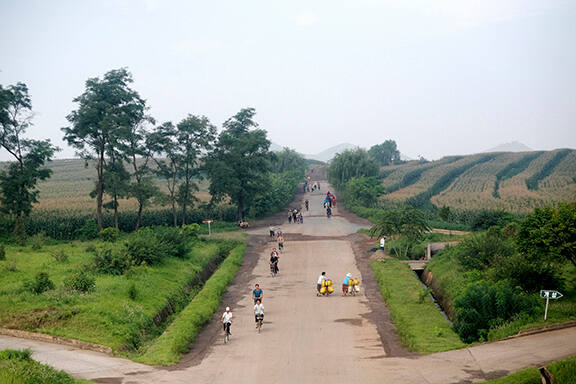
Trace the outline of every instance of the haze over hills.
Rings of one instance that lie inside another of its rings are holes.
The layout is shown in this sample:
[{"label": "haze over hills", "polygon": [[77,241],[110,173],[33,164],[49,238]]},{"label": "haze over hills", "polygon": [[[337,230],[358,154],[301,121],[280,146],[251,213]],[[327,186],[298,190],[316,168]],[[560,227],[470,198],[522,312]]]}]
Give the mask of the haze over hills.
[{"label": "haze over hills", "polygon": [[483,151],[484,153],[493,152],[530,152],[535,150],[531,148],[522,143],[517,141],[513,141],[513,142],[504,143],[497,145],[498,146]]}]

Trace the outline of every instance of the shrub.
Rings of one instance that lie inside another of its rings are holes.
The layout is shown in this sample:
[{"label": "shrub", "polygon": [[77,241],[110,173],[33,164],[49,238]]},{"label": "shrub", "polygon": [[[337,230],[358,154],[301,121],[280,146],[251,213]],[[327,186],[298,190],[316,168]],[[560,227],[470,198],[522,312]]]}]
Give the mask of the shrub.
[{"label": "shrub", "polygon": [[46,237],[44,232],[40,232],[30,237],[28,241],[32,249],[36,250],[40,250],[45,244],[46,240]]},{"label": "shrub", "polygon": [[0,260],[6,260],[6,253],[5,248],[3,244],[0,244]]},{"label": "shrub", "polygon": [[540,305],[539,300],[535,297],[525,295],[507,282],[502,281],[496,283],[481,281],[468,287],[462,296],[455,301],[456,319],[454,326],[456,331],[464,342],[469,343],[479,340],[486,340],[490,329],[498,326],[522,313],[532,315]]},{"label": "shrub", "polygon": [[151,265],[159,264],[162,258],[161,247],[156,235],[152,229],[148,228],[143,228],[129,238],[125,243],[125,252],[128,259],[135,265],[140,265],[144,263]]},{"label": "shrub", "polygon": [[560,268],[556,265],[540,260],[527,258],[523,255],[517,254],[507,257],[498,257],[493,261],[493,266],[488,272],[488,276],[492,281],[506,280],[510,281],[513,285],[522,287],[527,292],[534,292],[546,287],[546,289],[562,289],[564,286],[564,281],[562,277]]},{"label": "shrub", "polygon": [[87,293],[87,292],[91,292],[95,290],[95,279],[87,274],[85,271],[79,271],[65,279],[64,283],[65,287],[71,290]]},{"label": "shrub", "polygon": [[504,211],[483,210],[475,212],[470,219],[470,224],[471,228],[475,231],[488,229],[493,226],[502,227],[506,226],[508,223],[512,222],[514,218],[513,215],[508,212]]},{"label": "shrub", "polygon": [[515,252],[514,244],[512,240],[503,237],[498,233],[494,231],[490,231],[475,236],[462,242],[461,244],[457,245],[458,252],[457,254],[458,260],[463,267],[468,270],[483,270],[489,267],[493,264],[495,259],[502,260],[513,255]]},{"label": "shrub", "polygon": [[82,227],[77,230],[76,235],[79,239],[83,241],[90,240],[94,239],[98,237],[98,229],[96,221],[93,219],[87,219]]},{"label": "shrub", "polygon": [[110,227],[102,230],[98,235],[101,240],[108,242],[114,242],[118,239],[119,235],[119,230],[115,228]]},{"label": "shrub", "polygon": [[128,292],[128,297],[132,300],[136,300],[136,299],[138,295],[138,291],[134,282],[132,282],[128,288],[127,294]]},{"label": "shrub", "polygon": [[26,361],[31,359],[31,352],[29,349],[21,350],[14,350],[6,349],[4,350],[0,350],[0,360]]},{"label": "shrub", "polygon": [[[184,257],[190,249],[191,244],[183,234],[185,230],[181,230],[173,227],[152,227],[153,230],[157,239],[158,245],[158,249],[161,255],[168,257]],[[193,230],[189,231],[193,233]]]},{"label": "shrub", "polygon": [[95,255],[93,261],[94,267],[97,272],[102,273],[116,275],[122,275],[125,271],[130,265],[129,261],[123,253],[114,250],[109,248],[103,248],[95,251]]},{"label": "shrub", "polygon": [[18,269],[16,264],[13,260],[12,262],[6,263],[5,267],[6,271],[10,272],[14,272],[18,271]]},{"label": "shrub", "polygon": [[69,258],[67,253],[62,250],[57,250],[53,252],[52,251],[51,255],[55,260],[57,262],[63,263],[68,262]]},{"label": "shrub", "polygon": [[45,272],[40,272],[35,276],[34,281],[25,283],[25,287],[33,293],[36,294],[40,294],[46,291],[54,289],[55,287],[54,283],[50,280],[49,275]]}]

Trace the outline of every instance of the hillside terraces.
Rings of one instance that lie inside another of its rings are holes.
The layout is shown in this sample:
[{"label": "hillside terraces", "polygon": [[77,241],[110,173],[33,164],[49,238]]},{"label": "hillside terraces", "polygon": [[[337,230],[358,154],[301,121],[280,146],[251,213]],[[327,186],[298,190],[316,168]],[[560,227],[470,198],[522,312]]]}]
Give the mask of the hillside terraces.
[{"label": "hillside terraces", "polygon": [[519,213],[529,212],[535,207],[559,201],[576,201],[576,150],[560,149],[555,151],[518,153],[502,152],[443,158],[435,162],[421,163],[415,161],[400,165],[384,167],[381,173],[383,177],[382,184],[389,192],[381,198],[393,202],[407,202],[418,207],[424,207],[431,203],[438,207],[448,206],[454,209],[476,210],[483,209],[506,210]]}]

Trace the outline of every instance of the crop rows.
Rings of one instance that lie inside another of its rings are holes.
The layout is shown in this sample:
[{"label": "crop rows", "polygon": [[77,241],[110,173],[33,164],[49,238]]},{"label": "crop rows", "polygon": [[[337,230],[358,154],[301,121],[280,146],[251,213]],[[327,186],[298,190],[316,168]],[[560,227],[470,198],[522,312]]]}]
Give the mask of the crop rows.
[{"label": "crop rows", "polygon": [[556,166],[560,164],[563,159],[573,151],[569,150],[570,149],[558,150],[560,151],[555,152],[554,156],[544,165],[540,171],[534,174],[530,177],[526,179],[526,184],[529,190],[537,190],[539,187],[539,182],[551,174]]}]

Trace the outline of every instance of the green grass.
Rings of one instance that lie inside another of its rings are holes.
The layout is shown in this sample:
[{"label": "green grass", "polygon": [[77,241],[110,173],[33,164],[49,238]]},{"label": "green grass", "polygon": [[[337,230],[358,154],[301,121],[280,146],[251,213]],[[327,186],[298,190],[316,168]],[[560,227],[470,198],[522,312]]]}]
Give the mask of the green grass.
[{"label": "green grass", "polygon": [[59,371],[49,366],[41,364],[31,358],[31,354],[29,350],[20,351],[7,349],[5,350],[0,350],[0,383],[7,384],[69,384],[92,383],[92,381],[75,379],[63,371]]},{"label": "green grass", "polygon": [[189,346],[203,327],[210,319],[219,306],[222,295],[234,278],[241,265],[246,247],[246,242],[233,249],[230,254],[208,281],[197,295],[168,328],[147,350],[143,355],[135,360],[144,363],[154,365],[171,365],[177,363],[182,355],[189,351]]},{"label": "green grass", "polygon": [[[96,289],[91,295],[71,292],[63,288],[63,281],[79,269],[89,270],[93,255],[86,251],[86,246],[98,246],[100,241],[63,243],[48,245],[36,251],[28,247],[6,246],[7,260],[0,262],[0,326],[44,333],[86,341],[111,347],[117,352],[136,348],[144,341],[158,336],[165,324],[156,325],[152,319],[169,303],[177,308],[183,308],[191,297],[183,288],[200,273],[202,269],[218,256],[219,248],[218,242],[197,242],[185,259],[166,258],[163,264],[154,267],[146,266],[134,267],[123,276],[96,274]],[[24,282],[32,280],[39,271],[46,271],[57,288],[38,295],[23,289]],[[62,251],[69,255],[68,262],[58,263],[52,258],[51,252]],[[130,298],[129,291],[132,284],[136,289],[136,298]]]},{"label": "green grass", "polygon": [[407,265],[396,260],[386,260],[384,261],[374,261],[371,266],[381,289],[381,294],[390,310],[390,314],[403,343],[409,350],[419,352],[423,354],[444,351],[461,348],[465,345],[452,329],[449,323],[439,311],[430,299],[416,276]]},{"label": "green grass", "polygon": [[[411,242],[407,255],[407,258],[401,257],[404,259],[412,259],[414,260],[419,259],[425,255],[426,249],[426,243],[433,242],[445,242],[463,240],[470,235],[461,235],[437,233],[426,233],[421,240],[415,242]],[[386,247],[391,255],[395,256],[398,254],[402,256],[408,240],[400,238],[394,238],[386,241]]]},{"label": "green grass", "polygon": [[[547,365],[548,370],[554,375],[556,384],[576,384],[576,356]],[[541,384],[541,376],[536,367],[531,367],[498,379],[483,382],[483,383],[498,384]]]}]

